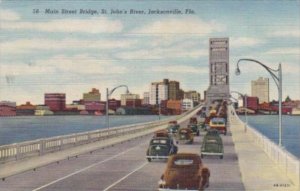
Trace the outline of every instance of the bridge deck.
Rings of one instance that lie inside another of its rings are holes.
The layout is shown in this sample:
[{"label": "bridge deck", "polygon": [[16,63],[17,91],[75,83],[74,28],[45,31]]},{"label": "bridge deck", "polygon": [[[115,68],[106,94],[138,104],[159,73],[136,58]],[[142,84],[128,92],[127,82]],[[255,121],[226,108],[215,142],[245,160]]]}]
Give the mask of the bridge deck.
[{"label": "bridge deck", "polygon": [[[166,165],[166,161],[155,161],[150,163],[146,161],[145,154],[149,141],[152,135],[150,135],[143,138],[134,140],[96,151],[91,154],[87,153],[71,159],[60,161],[59,164],[53,163],[36,169],[36,171],[29,171],[6,178],[6,180],[0,182],[0,187],[2,191],[25,190],[60,190],[64,191],[71,190],[124,190],[122,191],[147,190],[152,191],[157,189],[157,183]],[[224,146],[224,160],[217,157],[205,157],[203,160],[204,164],[211,170],[210,186],[208,190],[235,190],[240,191],[244,189],[239,169],[237,158],[231,136],[223,136]],[[179,152],[187,152],[200,153],[200,147],[203,135],[196,138],[194,145],[179,145]]]},{"label": "bridge deck", "polygon": [[[166,161],[155,161],[150,163],[146,161],[145,154],[151,135],[143,137],[112,146],[104,149],[95,150],[92,154],[88,153],[80,155],[76,158],[70,158],[70,160],[63,160],[58,163],[53,163],[36,169],[36,171],[31,170],[6,178],[6,180],[0,182],[1,191],[49,190],[58,191],[109,190],[119,190],[126,191],[145,190],[150,191],[157,190],[157,183],[166,165]],[[217,157],[205,157],[203,160],[204,164],[211,170],[210,187],[206,190],[213,190],[217,191],[226,190],[234,191],[251,190],[298,190],[257,146],[251,143],[244,133],[242,128],[231,124],[232,128],[229,131],[227,136],[221,135],[224,143],[224,160]],[[196,137],[194,145],[179,145],[179,152],[191,152],[199,154],[201,142],[203,138],[203,132],[200,137]],[[288,185],[283,188],[282,185]]]}]

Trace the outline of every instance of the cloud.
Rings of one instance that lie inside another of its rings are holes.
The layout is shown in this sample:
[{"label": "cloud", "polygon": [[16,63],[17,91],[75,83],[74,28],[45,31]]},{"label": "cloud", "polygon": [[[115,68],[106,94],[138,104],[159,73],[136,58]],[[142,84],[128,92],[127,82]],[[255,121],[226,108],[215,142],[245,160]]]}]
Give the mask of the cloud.
[{"label": "cloud", "polygon": [[231,38],[230,39],[230,47],[241,47],[250,46],[254,46],[265,43],[266,42],[260,39],[248,37],[233,37]]},{"label": "cloud", "polygon": [[[10,10],[0,9],[0,21],[15,21],[20,19],[19,13],[18,15],[16,12]],[[2,24],[4,23],[1,23],[1,28],[3,28]]]},{"label": "cloud", "polygon": [[128,72],[127,68],[124,66],[120,66],[113,62],[108,60],[99,60],[96,58],[84,54],[82,55],[69,56],[63,55],[57,55],[47,59],[41,60],[37,60],[30,64],[20,63],[1,63],[0,67],[1,69],[1,75],[3,76],[34,75],[41,75],[45,74],[50,75],[54,75],[58,73],[62,74],[64,73],[68,74],[95,75],[106,74],[104,75],[113,74],[122,74]]},{"label": "cloud", "polygon": [[35,38],[33,39],[22,39],[11,41],[2,42],[0,48],[2,55],[7,54],[19,54],[30,53],[43,50],[64,50],[85,49],[83,50],[92,49],[106,49],[125,48],[130,47],[137,42],[133,40],[115,40],[117,39],[109,40],[87,40],[73,39],[69,38],[60,40],[44,39]]},{"label": "cloud", "polygon": [[214,21],[212,21],[206,22],[198,18],[192,18],[188,17],[190,18],[180,19],[166,19],[158,21],[153,22],[141,28],[137,28],[131,31],[131,33],[144,34],[193,34],[202,36],[215,32],[220,32],[225,30],[225,26]]},{"label": "cloud", "polygon": [[270,36],[277,37],[291,37],[300,38],[300,29],[298,28],[292,28],[288,30],[281,29],[274,32],[272,32],[271,31]]},{"label": "cloud", "polygon": [[149,49],[136,50],[130,51],[121,52],[117,54],[116,53],[116,57],[120,59],[137,60],[165,59],[186,58],[197,58],[208,55],[208,51],[207,50],[187,49],[183,50],[183,49],[172,48],[168,48],[164,49],[165,48],[159,48],[153,49],[149,48]]},{"label": "cloud", "polygon": [[172,65],[168,67],[166,66],[156,66],[151,68],[150,70],[154,72],[165,72],[170,73],[187,74],[207,74],[208,72],[207,67],[203,68],[191,66],[179,65]]},{"label": "cloud", "polygon": [[276,55],[280,54],[285,55],[296,55],[300,56],[300,47],[290,47],[286,48],[274,48],[270,50],[265,52],[265,54],[272,55]]},{"label": "cloud", "polygon": [[90,33],[116,33],[121,32],[123,28],[123,24],[118,20],[113,20],[103,17],[99,18],[81,19],[58,19],[45,22],[2,22],[1,25],[2,30],[31,30],[35,31],[54,32],[62,32],[71,33],[75,32]]}]

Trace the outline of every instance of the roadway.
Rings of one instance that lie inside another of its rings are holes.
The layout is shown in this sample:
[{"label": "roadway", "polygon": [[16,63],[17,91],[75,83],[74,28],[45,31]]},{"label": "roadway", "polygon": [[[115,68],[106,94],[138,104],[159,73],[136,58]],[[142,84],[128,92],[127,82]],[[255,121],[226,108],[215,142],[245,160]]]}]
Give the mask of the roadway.
[{"label": "roadway", "polygon": [[[152,135],[148,135],[143,137],[94,151],[95,152],[83,154],[68,160],[63,160],[58,163],[52,163],[36,169],[8,177],[3,181],[0,182],[0,191],[21,191],[32,190],[36,191],[40,190],[47,191],[84,191],[107,190],[116,190],[129,191],[144,190],[150,191],[157,190],[157,183],[164,170],[166,163],[165,161],[155,161],[148,163],[145,157],[146,150]],[[231,136],[230,129],[227,136],[222,135],[224,147],[224,159],[219,159],[219,157],[205,157],[203,160],[204,165],[208,167],[211,171],[210,186],[207,190],[221,190],[240,191],[244,190],[244,186],[242,182],[237,158]],[[193,145],[179,145],[179,152],[185,152],[200,153],[200,147],[204,132],[201,136],[196,138]],[[185,122],[182,126],[186,125],[187,122]]]}]

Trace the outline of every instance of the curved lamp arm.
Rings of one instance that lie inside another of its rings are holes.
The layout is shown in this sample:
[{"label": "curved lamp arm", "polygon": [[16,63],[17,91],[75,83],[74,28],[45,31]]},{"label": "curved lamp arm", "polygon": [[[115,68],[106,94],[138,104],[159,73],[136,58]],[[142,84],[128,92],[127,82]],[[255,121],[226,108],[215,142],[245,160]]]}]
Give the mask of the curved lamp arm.
[{"label": "curved lamp arm", "polygon": [[252,59],[245,58],[243,59],[239,59],[237,63],[236,74],[237,75],[239,75],[241,73],[239,67],[239,62],[242,61],[251,61],[257,63],[266,69],[270,74],[278,88],[279,88],[280,84],[279,86],[280,80],[278,76],[273,73],[276,72],[280,73],[281,69],[281,64],[279,64],[279,66],[277,70],[271,68],[256,60]]},{"label": "curved lamp arm", "polygon": [[129,93],[128,86],[126,85],[120,85],[114,88],[110,91],[109,90],[108,96],[110,96],[117,88],[124,87],[126,88],[126,93]]}]

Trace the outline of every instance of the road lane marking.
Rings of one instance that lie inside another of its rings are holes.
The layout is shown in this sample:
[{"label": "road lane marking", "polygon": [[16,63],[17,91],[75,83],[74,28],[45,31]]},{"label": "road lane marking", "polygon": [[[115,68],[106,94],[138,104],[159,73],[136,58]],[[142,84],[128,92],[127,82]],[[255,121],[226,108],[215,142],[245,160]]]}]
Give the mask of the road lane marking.
[{"label": "road lane marking", "polygon": [[108,158],[102,161],[100,161],[91,165],[88,166],[82,169],[76,171],[72,173],[60,178],[49,183],[37,188],[31,191],[36,191],[40,190],[49,186],[65,179],[82,172],[91,168],[98,165],[113,159],[130,151],[137,147],[138,147],[140,146],[136,146],[134,147],[133,147],[122,152],[118,154]]},{"label": "road lane marking", "polygon": [[112,184],[103,190],[104,191],[108,191],[108,190],[116,185],[128,177],[132,174],[144,167],[144,166],[148,164],[148,162],[144,162],[142,165],[135,169],[131,172],[117,181]]}]

